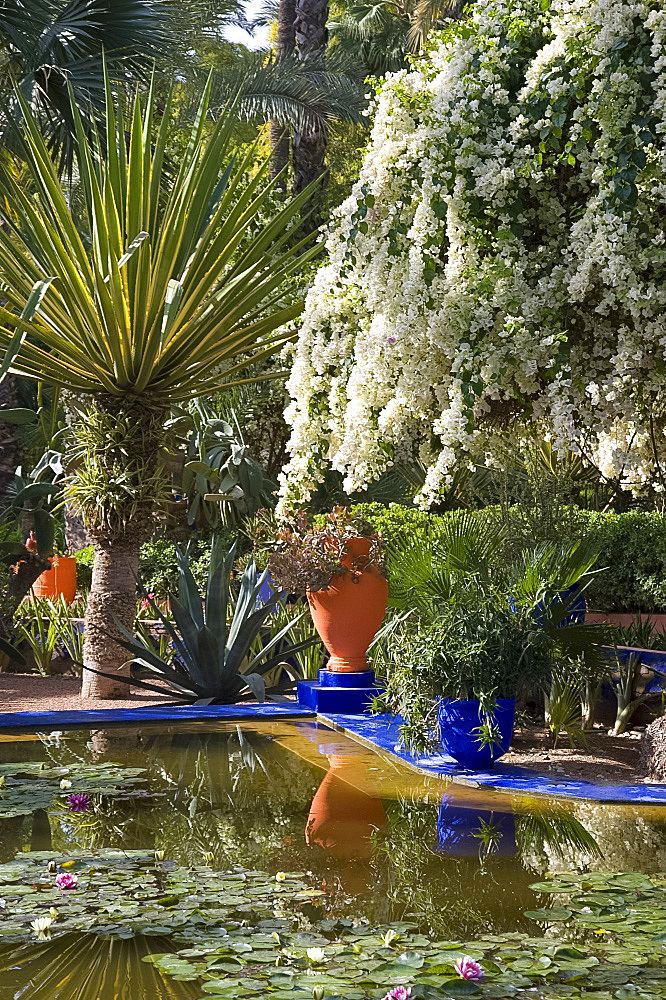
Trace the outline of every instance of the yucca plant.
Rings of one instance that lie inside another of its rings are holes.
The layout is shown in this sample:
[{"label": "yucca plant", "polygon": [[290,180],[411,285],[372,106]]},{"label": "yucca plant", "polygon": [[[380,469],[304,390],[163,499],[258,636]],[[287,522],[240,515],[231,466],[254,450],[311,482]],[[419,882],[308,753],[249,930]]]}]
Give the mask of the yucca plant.
[{"label": "yucca plant", "polygon": [[313,637],[290,646],[285,640],[304,615],[291,618],[268,639],[257,643],[263,627],[285,594],[276,593],[264,604],[258,604],[258,595],[268,575],[267,570],[259,577],[254,562],[250,562],[243,572],[236,598],[232,586],[235,545],[225,554],[219,539],[212,542],[209,573],[205,596],[200,593],[190,569],[186,552],[176,549],[179,568],[179,598],[169,597],[173,623],[150,598],[150,605],[174,648],[174,656],[167,660],[160,655],[150,637],[143,633],[135,635],[121,627],[122,637],[119,642],[132,656],[132,674],[122,679],[125,683],[164,693],[165,682],[180,698],[230,703],[250,697],[263,701],[266,696],[266,676],[285,660],[313,644]]},{"label": "yucca plant", "polygon": [[[301,311],[301,302],[289,300],[289,283],[317,249],[295,239],[308,193],[304,193],[270,217],[269,199],[275,183],[267,181],[268,161],[253,172],[257,149],[233,156],[233,108],[212,124],[207,117],[209,86],[204,93],[180,164],[166,164],[171,98],[160,104],[152,88],[143,103],[138,94],[129,113],[114,99],[107,79],[105,134],[87,133],[74,101],[75,153],[84,223],[76,214],[33,114],[17,92],[23,115],[23,144],[31,192],[6,179],[8,205],[0,232],[0,346],[8,349],[0,374],[9,371],[61,387],[83,400],[84,413],[75,428],[80,454],[68,494],[83,512],[95,549],[93,579],[86,612],[84,661],[95,670],[112,675],[126,658],[108,630],[115,619],[128,631],[133,621],[139,545],[154,529],[154,516],[166,494],[167,480],[162,459],[166,442],[164,424],[171,404],[236,385],[246,365],[279,349],[293,334],[285,326]],[[84,677],[83,696],[112,697],[125,690],[122,685],[88,672]]]}]

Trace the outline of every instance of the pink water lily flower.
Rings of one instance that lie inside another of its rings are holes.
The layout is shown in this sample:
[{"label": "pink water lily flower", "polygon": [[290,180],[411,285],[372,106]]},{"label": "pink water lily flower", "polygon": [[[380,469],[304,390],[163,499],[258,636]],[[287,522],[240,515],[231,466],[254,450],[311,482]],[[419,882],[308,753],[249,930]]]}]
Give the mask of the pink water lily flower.
[{"label": "pink water lily flower", "polygon": [[78,883],[78,879],[76,875],[68,872],[61,872],[56,877],[56,885],[61,889],[72,889],[76,887]]},{"label": "pink water lily flower", "polygon": [[71,812],[83,812],[88,810],[90,802],[89,794],[81,793],[69,795],[67,800]]},{"label": "pink water lily flower", "polygon": [[399,985],[395,987],[387,993],[383,1000],[409,1000],[411,993],[411,987]]},{"label": "pink water lily flower", "polygon": [[456,961],[455,966],[456,970],[461,978],[470,981],[478,981],[482,979],[484,975],[483,969],[479,963],[470,956],[466,955]]}]

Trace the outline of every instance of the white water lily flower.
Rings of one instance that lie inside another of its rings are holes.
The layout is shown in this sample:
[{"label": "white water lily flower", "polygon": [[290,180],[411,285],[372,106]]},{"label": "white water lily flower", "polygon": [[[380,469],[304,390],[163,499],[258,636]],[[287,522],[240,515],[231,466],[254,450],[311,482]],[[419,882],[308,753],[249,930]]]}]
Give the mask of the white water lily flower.
[{"label": "white water lily flower", "polygon": [[324,949],[319,947],[312,947],[307,949],[306,953],[308,960],[314,964],[320,964],[325,961],[326,957]]},{"label": "white water lily flower", "polygon": [[43,917],[37,918],[31,922],[31,927],[38,939],[45,939],[50,937],[50,929],[54,919],[50,916],[45,916]]},{"label": "white water lily flower", "polygon": [[60,786],[61,790],[69,790],[72,786],[72,781],[68,779],[64,778],[60,782]]}]

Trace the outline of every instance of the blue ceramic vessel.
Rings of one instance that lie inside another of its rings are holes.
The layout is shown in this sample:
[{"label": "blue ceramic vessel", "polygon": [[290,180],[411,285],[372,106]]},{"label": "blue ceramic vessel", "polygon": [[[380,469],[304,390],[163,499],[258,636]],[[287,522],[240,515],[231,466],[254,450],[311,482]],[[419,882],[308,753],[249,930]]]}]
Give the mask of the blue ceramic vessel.
[{"label": "blue ceramic vessel", "polygon": [[439,701],[438,712],[439,731],[444,751],[464,767],[473,770],[482,770],[492,766],[495,760],[508,751],[512,738],[515,713],[515,698],[497,699],[494,715],[494,720],[500,732],[499,744],[480,744],[478,729],[482,722],[480,715],[480,703],[478,699],[463,700],[444,698]]}]

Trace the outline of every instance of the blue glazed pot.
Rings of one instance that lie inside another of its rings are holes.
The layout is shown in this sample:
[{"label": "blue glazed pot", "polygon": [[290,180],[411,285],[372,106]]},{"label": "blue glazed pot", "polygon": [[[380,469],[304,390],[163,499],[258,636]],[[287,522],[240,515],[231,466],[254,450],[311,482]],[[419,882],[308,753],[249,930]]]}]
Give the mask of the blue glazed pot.
[{"label": "blue glazed pot", "polygon": [[478,699],[463,700],[444,698],[439,701],[438,712],[438,721],[442,745],[445,752],[464,767],[473,770],[479,770],[491,767],[495,760],[508,751],[512,738],[515,713],[515,698],[498,699],[495,707],[494,720],[500,732],[499,744],[480,745],[477,729],[481,725],[480,710],[480,703]]},{"label": "blue glazed pot", "polygon": [[[273,582],[272,576],[269,573],[264,581],[257,594],[256,601],[256,608],[258,609],[262,607],[271,600],[276,592]],[[261,573],[257,573],[256,582],[259,583],[262,575]]]},{"label": "blue glazed pot", "polygon": [[[442,799],[437,822],[438,842],[438,850],[451,856],[464,857],[476,857],[490,855],[501,857],[514,856],[517,852],[514,815],[510,812],[492,810],[479,810],[473,806],[460,804],[445,794]],[[482,837],[484,830],[493,832],[492,843],[485,845]]]}]

